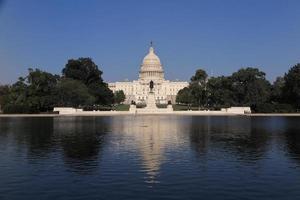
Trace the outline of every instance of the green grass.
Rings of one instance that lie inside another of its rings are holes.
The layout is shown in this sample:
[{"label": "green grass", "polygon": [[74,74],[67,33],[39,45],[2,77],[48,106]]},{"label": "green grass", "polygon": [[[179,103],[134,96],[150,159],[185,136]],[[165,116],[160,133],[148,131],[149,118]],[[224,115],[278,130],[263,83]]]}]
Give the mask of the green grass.
[{"label": "green grass", "polygon": [[[124,104],[119,104],[114,107],[114,110],[119,111],[129,111],[129,109],[130,105]],[[175,112],[176,111],[181,111],[188,110],[188,106],[186,105],[178,104],[174,104],[172,105]],[[197,110],[199,109],[198,106],[193,106],[189,108],[192,110]],[[165,108],[168,106],[166,105],[158,105],[158,108]],[[142,108],[143,107],[137,106],[138,108]]]},{"label": "green grass", "polygon": [[[174,104],[172,105],[175,112],[176,111],[181,111],[188,110],[188,106],[186,105],[178,104]],[[199,107],[197,106],[192,106],[191,105],[190,110],[199,110]]]},{"label": "green grass", "polygon": [[115,108],[116,111],[129,111],[129,109],[130,105],[124,104],[118,104],[120,105],[116,105]]},{"label": "green grass", "polygon": [[156,104],[157,108],[167,108],[167,104]]}]

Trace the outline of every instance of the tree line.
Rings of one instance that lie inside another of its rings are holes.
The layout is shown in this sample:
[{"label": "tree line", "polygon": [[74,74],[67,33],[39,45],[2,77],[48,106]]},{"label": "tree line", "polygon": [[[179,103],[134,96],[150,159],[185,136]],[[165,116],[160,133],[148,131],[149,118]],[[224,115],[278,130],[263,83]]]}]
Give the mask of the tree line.
[{"label": "tree line", "polygon": [[62,75],[57,75],[37,69],[29,69],[27,76],[18,78],[18,81],[11,85],[4,85],[0,86],[0,109],[5,113],[32,113],[49,112],[53,110],[53,107],[82,107],[85,109],[100,109],[105,106],[109,106],[114,103],[120,103],[126,99],[123,91],[117,91],[114,95],[108,87],[108,84],[103,81],[102,74],[97,65],[93,62],[91,58],[80,58],[78,59],[70,59],[62,70]]},{"label": "tree line", "polygon": [[[113,104],[119,104],[125,100],[125,95],[123,91],[118,91],[114,93],[108,88],[108,84],[103,81],[102,76],[103,72],[98,67],[90,58],[80,58],[78,59],[69,59],[62,71],[62,75],[58,75],[37,69],[29,69],[27,76],[18,78],[18,81],[11,85],[0,85],[0,109],[5,113],[32,113],[49,112],[53,110],[53,107],[80,107],[86,110],[101,110],[105,109],[110,110]],[[177,95],[176,99],[177,103],[189,106],[196,106],[200,109],[217,109],[234,106],[250,106],[254,112],[299,112],[300,108],[300,64],[296,64],[286,73],[282,76],[277,78],[274,83],[270,83],[266,78],[266,74],[258,69],[249,67],[241,69],[229,76],[209,77],[205,71],[201,69],[197,70],[190,80],[189,86],[180,90]]]},{"label": "tree line", "polygon": [[176,99],[177,103],[184,104],[191,106],[197,106],[201,109],[219,109],[224,107],[239,106],[250,106],[253,112],[299,112],[300,108],[300,64],[296,64],[295,66],[291,67],[289,71],[282,76],[278,77],[275,82],[271,84],[266,78],[266,74],[258,69],[250,67],[241,69],[229,76],[209,77],[205,71],[201,69],[197,70],[194,76],[191,77],[189,85],[178,92]]}]

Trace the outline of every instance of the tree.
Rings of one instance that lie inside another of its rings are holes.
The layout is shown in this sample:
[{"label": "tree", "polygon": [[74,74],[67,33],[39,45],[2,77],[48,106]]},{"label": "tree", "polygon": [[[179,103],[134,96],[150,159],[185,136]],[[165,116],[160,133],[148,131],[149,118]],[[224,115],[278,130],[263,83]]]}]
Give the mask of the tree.
[{"label": "tree", "polygon": [[37,69],[34,70],[30,68],[27,77],[20,77],[16,83],[11,86],[9,93],[6,97],[5,104],[3,108],[4,112],[11,113],[32,113],[48,111],[53,109],[55,102],[55,98],[53,98],[57,83],[60,77]]},{"label": "tree", "polygon": [[26,83],[26,79],[22,77],[19,77],[18,81],[11,86],[10,89],[9,94],[7,94],[5,102],[3,106],[3,112],[6,113],[29,113],[36,112],[36,110],[29,104],[27,100],[28,94],[28,86]]},{"label": "tree", "polygon": [[187,93],[187,90],[181,90],[177,98],[178,102],[183,102],[183,97],[187,98],[188,94],[190,94],[189,98],[192,103],[200,106],[207,107],[217,107],[244,106],[250,106],[254,109],[269,101],[270,99],[271,88],[271,84],[266,80],[264,71],[262,72],[255,68],[245,68],[238,71],[232,74],[232,76],[227,77],[223,76],[219,77],[211,77],[209,80],[207,74],[203,69],[198,69],[195,74],[191,79],[188,89],[189,93]]},{"label": "tree", "polygon": [[229,107],[233,105],[234,105],[233,96],[232,86],[232,82],[230,77],[220,76],[222,77],[213,77],[209,79],[207,83],[208,103],[210,107]]},{"label": "tree", "polygon": [[93,83],[98,82],[102,83],[103,81],[101,77],[101,76],[103,72],[99,70],[97,65],[93,62],[91,58],[81,58],[77,59],[70,59],[65,66],[62,71],[64,77],[67,78],[81,81],[86,85],[88,86]]},{"label": "tree", "polygon": [[26,77],[28,86],[28,96],[29,102],[33,103],[36,108],[41,112],[46,111],[53,110],[54,104],[56,103],[56,99],[54,98],[57,84],[60,79],[60,76],[56,75],[36,69],[34,70],[30,68],[29,71],[29,75]]},{"label": "tree", "polygon": [[179,91],[176,97],[176,101],[177,103],[190,104],[192,99],[191,98],[191,93],[189,87],[186,87],[180,90]]},{"label": "tree", "polygon": [[200,85],[196,83],[191,83],[189,86],[191,97],[191,102],[196,105],[201,106],[205,106],[207,102],[207,93],[206,86],[204,85]]},{"label": "tree", "polygon": [[108,105],[112,104],[114,100],[114,96],[113,92],[109,89],[107,83],[103,83],[98,82],[88,85],[89,93],[95,97],[95,103],[98,104],[104,105]]},{"label": "tree", "polygon": [[88,89],[85,84],[84,85],[81,81],[70,79],[63,78],[59,83],[58,82],[56,94],[57,92],[57,106],[72,107],[78,107],[81,105],[91,105],[95,102],[95,98],[88,92]]},{"label": "tree", "polygon": [[207,102],[207,92],[206,88],[207,78],[208,77],[206,72],[204,70],[200,69],[198,69],[195,74],[196,75],[192,76],[189,86],[191,97],[192,102],[200,107],[201,106],[205,106]]},{"label": "tree", "polygon": [[9,93],[10,87],[7,85],[0,85],[0,112],[2,112],[2,109],[5,104],[5,103],[7,100],[7,96]]},{"label": "tree", "polygon": [[70,59],[63,70],[62,71],[64,77],[70,79],[72,79],[80,81],[84,84],[86,85],[89,90],[89,93],[95,97],[95,103],[98,104],[106,104],[104,105],[112,104],[114,99],[113,98],[113,93],[108,87],[107,83],[104,82],[101,76],[103,72],[99,70],[97,65],[93,62],[91,58],[80,58],[78,59]]},{"label": "tree", "polygon": [[184,88],[179,91],[176,97],[176,102],[181,103],[191,104],[192,103],[198,105],[200,109],[200,106],[205,106],[207,103],[207,92],[206,88],[207,78],[207,74],[204,70],[200,69],[196,70],[195,75],[191,77],[191,81],[189,85],[189,86]]},{"label": "tree", "polygon": [[285,84],[283,88],[284,93],[283,91],[285,101],[293,105],[296,109],[300,109],[300,63],[298,63],[289,70],[288,73],[285,74],[284,78]]},{"label": "tree", "polygon": [[271,85],[265,78],[265,73],[261,71],[260,71],[256,68],[252,68],[248,67],[250,68],[243,68],[236,72],[232,74],[231,78],[232,80],[232,86],[235,104],[237,106],[250,106],[254,107],[258,104],[264,103],[269,100],[270,96],[271,89]]},{"label": "tree", "polygon": [[124,102],[126,97],[123,91],[124,90],[119,90],[118,92],[117,90],[114,94],[114,99],[115,103],[120,104],[122,102]]},{"label": "tree", "polygon": [[192,83],[196,83],[200,85],[200,84],[204,85],[206,83],[208,75],[207,74],[204,70],[200,69],[198,69],[197,71],[196,69],[195,75],[191,77],[191,81]]},{"label": "tree", "polygon": [[271,101],[274,102],[278,103],[279,102],[283,102],[284,100],[283,92],[285,84],[285,81],[283,77],[277,77],[276,81],[273,84],[271,88]]}]

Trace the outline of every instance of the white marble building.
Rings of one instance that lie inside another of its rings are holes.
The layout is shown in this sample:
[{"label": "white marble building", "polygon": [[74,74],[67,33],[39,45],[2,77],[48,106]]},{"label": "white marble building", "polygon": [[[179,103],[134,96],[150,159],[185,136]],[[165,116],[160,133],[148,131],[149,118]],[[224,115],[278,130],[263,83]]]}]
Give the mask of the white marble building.
[{"label": "white marble building", "polygon": [[165,80],[164,75],[164,71],[161,63],[159,57],[155,54],[154,49],[151,44],[149,52],[144,58],[140,68],[139,75],[139,80],[117,82],[113,83],[109,83],[109,88],[114,92],[122,89],[126,96],[125,103],[129,103],[134,100],[137,103],[143,103],[147,102],[148,95],[150,91],[150,83],[152,80],[154,84],[153,91],[155,97],[156,103],[165,104],[170,100],[173,103],[175,103],[176,96],[179,90],[183,88],[188,86],[188,82],[173,81]]}]

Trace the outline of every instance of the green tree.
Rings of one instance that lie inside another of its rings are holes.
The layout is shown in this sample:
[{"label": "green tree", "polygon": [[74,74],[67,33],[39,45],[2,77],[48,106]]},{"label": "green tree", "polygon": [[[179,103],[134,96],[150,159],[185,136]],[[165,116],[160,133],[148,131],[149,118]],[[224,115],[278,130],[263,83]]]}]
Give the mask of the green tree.
[{"label": "green tree", "polygon": [[179,91],[176,97],[176,101],[177,103],[190,104],[192,100],[191,97],[191,93],[189,87],[186,87],[180,90]]},{"label": "green tree", "polygon": [[57,98],[57,106],[70,107],[78,107],[81,105],[91,105],[95,102],[95,98],[88,92],[88,89],[85,84],[84,84],[80,81],[72,79],[63,79],[58,83],[56,92]]},{"label": "green tree", "polygon": [[65,66],[65,67],[62,71],[64,77],[67,78],[82,81],[85,85],[89,86],[89,85],[94,83],[97,82],[103,83],[103,80],[101,76],[103,72],[99,70],[98,66],[93,62],[91,58],[80,58],[78,59],[70,59]]},{"label": "green tree", "polygon": [[65,67],[62,71],[64,77],[67,78],[76,80],[80,81],[86,85],[89,90],[89,93],[95,97],[96,104],[103,104],[107,105],[113,103],[114,97],[112,92],[108,87],[107,83],[104,82],[101,76],[102,75],[102,71],[100,71],[97,65],[93,62],[91,58],[80,58],[78,59],[70,59],[67,63]]},{"label": "green tree", "polygon": [[277,77],[277,78],[274,82],[271,88],[271,101],[274,102],[278,103],[279,102],[283,102],[284,98],[283,94],[283,90],[285,85],[285,81],[283,77]]},{"label": "green tree", "polygon": [[2,108],[3,108],[7,100],[7,97],[9,93],[10,89],[9,85],[0,85],[0,112],[2,112]]},{"label": "green tree", "polygon": [[6,113],[30,113],[38,111],[30,105],[27,100],[28,94],[28,86],[26,83],[26,79],[22,77],[20,77],[17,82],[12,85],[9,92],[5,99],[6,99],[5,102],[3,106],[3,112]]},{"label": "green tree", "polygon": [[269,100],[270,96],[271,88],[271,84],[266,80],[264,72],[260,71],[256,68],[252,68],[248,67],[250,68],[241,69],[238,71],[232,74],[231,78],[232,80],[232,86],[234,98],[235,105],[238,106],[252,106],[254,109],[257,104],[261,104],[266,102]]},{"label": "green tree", "polygon": [[191,83],[189,86],[190,91],[191,95],[191,99],[192,103],[199,106],[200,109],[200,106],[205,106],[207,102],[207,93],[206,86],[204,85],[200,85],[196,83]]},{"label": "green tree", "polygon": [[114,96],[113,92],[109,89],[107,83],[103,83],[98,82],[88,85],[89,93],[95,97],[95,103],[98,104],[104,105],[108,105],[112,104],[114,100]]},{"label": "green tree", "polygon": [[223,107],[229,107],[233,105],[234,103],[233,99],[232,82],[230,77],[220,76],[222,77],[213,77],[209,79],[207,83],[208,99],[208,103],[210,107],[218,107],[216,108]]},{"label": "green tree", "polygon": [[300,109],[300,63],[298,63],[289,70],[288,73],[285,74],[284,78],[285,84],[283,88],[283,93],[285,101],[293,105],[296,109]]},{"label": "green tree", "polygon": [[196,75],[192,76],[191,81],[189,85],[190,92],[191,94],[191,98],[192,102],[200,107],[201,106],[205,106],[207,103],[207,92],[206,87],[207,79],[208,75],[207,74],[204,70],[200,69],[198,69],[195,74]]},{"label": "green tree", "polygon": [[32,70],[34,69],[29,69],[29,74],[25,77],[20,77],[16,83],[11,86],[9,93],[6,97],[5,104],[3,108],[4,112],[9,113],[34,113],[48,111],[52,110],[55,103],[54,92],[55,94],[56,85],[59,79],[59,76],[50,74],[50,73],[42,71],[38,69]]},{"label": "green tree", "polygon": [[208,75],[207,75],[206,71],[202,70],[203,69],[198,69],[197,71],[196,69],[195,75],[191,77],[191,81],[192,83],[196,83],[200,85],[204,85],[206,83]]},{"label": "green tree", "polygon": [[41,112],[53,110],[53,108],[56,102],[55,93],[57,84],[60,79],[60,76],[56,75],[36,69],[34,70],[30,68],[29,71],[29,75],[26,77],[28,86],[27,89],[27,97],[29,102]]},{"label": "green tree", "polygon": [[125,95],[123,91],[124,90],[118,90],[120,91],[116,91],[114,94],[114,99],[115,103],[119,104],[125,101],[126,96]]}]

